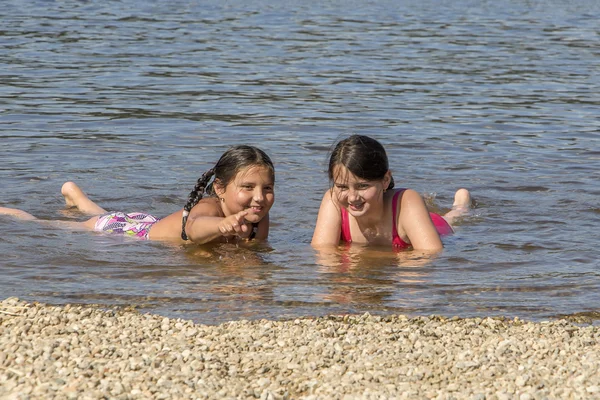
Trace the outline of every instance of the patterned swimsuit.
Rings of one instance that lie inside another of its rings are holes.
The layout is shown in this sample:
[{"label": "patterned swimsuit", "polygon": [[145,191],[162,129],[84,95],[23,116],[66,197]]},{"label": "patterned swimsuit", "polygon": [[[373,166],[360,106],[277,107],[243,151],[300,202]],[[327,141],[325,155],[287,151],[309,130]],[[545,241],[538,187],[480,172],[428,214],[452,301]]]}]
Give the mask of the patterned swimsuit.
[{"label": "patterned swimsuit", "polygon": [[114,212],[110,212],[99,217],[94,227],[94,231],[116,234],[144,239],[148,239],[150,229],[158,220],[158,218],[148,214],[136,212],[132,213]]}]

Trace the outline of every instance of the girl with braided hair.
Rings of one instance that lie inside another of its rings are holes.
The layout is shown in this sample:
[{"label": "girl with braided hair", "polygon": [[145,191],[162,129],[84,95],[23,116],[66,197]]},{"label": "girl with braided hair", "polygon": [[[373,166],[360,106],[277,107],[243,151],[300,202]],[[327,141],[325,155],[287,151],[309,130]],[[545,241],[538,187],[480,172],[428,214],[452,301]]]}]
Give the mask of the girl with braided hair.
[{"label": "girl with braided hair", "polygon": [[[269,231],[269,211],[274,202],[274,166],[268,155],[264,151],[252,146],[241,145],[230,148],[222,155],[215,166],[202,175],[189,195],[184,208],[161,219],[145,213],[136,213],[108,212],[89,199],[81,189],[73,182],[64,183],[61,191],[68,207],[77,207],[80,211],[95,216],[84,222],[51,221],[72,227],[80,227],[95,231],[119,234],[154,240],[182,240],[202,244],[212,242],[225,241],[233,237],[245,239],[267,239]],[[0,214],[8,214],[25,220],[37,220],[33,215],[17,209],[0,207]]]}]

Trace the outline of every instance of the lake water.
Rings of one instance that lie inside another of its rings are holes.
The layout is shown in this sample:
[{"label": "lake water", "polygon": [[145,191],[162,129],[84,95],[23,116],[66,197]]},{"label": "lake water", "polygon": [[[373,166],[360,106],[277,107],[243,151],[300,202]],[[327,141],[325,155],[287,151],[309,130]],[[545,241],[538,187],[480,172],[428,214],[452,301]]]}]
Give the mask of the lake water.
[{"label": "lake water", "polygon": [[[139,309],[211,324],[235,319],[280,318],[346,313],[470,316],[500,315],[540,320],[561,315],[597,316],[600,311],[600,139],[600,3],[592,1],[382,1],[138,1],[30,1],[4,0],[0,22],[0,206],[22,208],[43,219],[82,220],[81,214],[64,209],[59,187],[67,180],[75,181],[104,208],[166,215],[182,207],[197,178],[232,144],[245,143],[262,147],[276,162],[276,201],[271,214],[272,226],[269,244],[250,251],[230,244],[209,247],[181,246],[64,230],[0,215],[0,295],[56,304],[73,303],[135,306]],[[367,134],[381,140],[388,150],[397,187],[410,187],[426,195],[442,211],[447,210],[457,187],[469,187],[478,207],[458,225],[456,235],[446,238],[443,254],[426,264],[409,252],[398,256],[389,249],[342,249],[325,260],[309,246],[321,195],[329,185],[325,171],[328,148],[339,138],[351,133]]]}]

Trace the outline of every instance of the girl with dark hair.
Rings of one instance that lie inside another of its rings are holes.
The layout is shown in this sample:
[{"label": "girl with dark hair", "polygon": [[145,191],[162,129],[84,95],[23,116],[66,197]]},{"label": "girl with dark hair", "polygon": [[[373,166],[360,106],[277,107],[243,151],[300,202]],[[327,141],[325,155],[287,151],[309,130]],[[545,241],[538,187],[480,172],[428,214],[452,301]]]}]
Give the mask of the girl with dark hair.
[{"label": "girl with dark hair", "polygon": [[429,212],[422,197],[412,189],[394,189],[394,181],[389,167],[388,158],[382,145],[376,140],[367,136],[353,135],[336,144],[330,156],[328,172],[332,187],[325,194],[322,200],[312,240],[313,247],[338,245],[340,241],[372,245],[392,245],[395,249],[439,250],[443,247],[440,236],[453,233],[452,224],[455,218],[468,213],[471,205],[471,198],[468,190],[460,189],[456,192],[452,210],[443,216]]},{"label": "girl with dark hair", "polygon": [[[184,208],[162,219],[143,213],[108,212],[89,199],[81,189],[73,182],[64,183],[61,191],[67,206],[77,208],[84,213],[95,216],[84,222],[50,221],[74,228],[79,227],[95,231],[118,234],[152,240],[183,240],[201,244],[211,242],[224,241],[234,237],[246,239],[267,239],[269,231],[269,211],[274,202],[274,166],[268,155],[256,147],[243,145],[231,148],[222,155],[216,165],[201,176],[190,194]],[[29,220],[37,220],[33,215],[20,210],[0,207],[0,214],[7,214]]]}]

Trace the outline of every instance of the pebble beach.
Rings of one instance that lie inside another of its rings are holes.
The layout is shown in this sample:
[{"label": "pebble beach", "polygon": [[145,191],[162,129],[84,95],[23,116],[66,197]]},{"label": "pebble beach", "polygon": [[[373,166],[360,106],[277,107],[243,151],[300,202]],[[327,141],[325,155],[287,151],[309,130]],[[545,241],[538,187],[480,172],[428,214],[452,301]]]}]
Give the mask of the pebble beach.
[{"label": "pebble beach", "polygon": [[73,305],[52,306],[7,298],[0,303],[0,399],[389,399],[577,399],[600,398],[600,329],[595,325],[580,326],[563,320],[536,322],[497,318],[463,318],[354,315],[329,316],[281,321],[233,321],[214,326],[149,314],[142,314],[133,309],[102,309],[98,307]]}]

